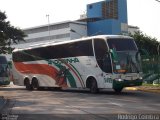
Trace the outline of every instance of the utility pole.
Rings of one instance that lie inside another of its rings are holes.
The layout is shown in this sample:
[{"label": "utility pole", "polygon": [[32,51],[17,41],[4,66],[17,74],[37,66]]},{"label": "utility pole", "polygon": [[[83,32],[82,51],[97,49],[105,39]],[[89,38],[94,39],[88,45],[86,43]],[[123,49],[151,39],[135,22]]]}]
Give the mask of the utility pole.
[{"label": "utility pole", "polygon": [[157,52],[159,57],[160,44],[160,42],[157,47]]},{"label": "utility pole", "polygon": [[51,40],[50,31],[50,25],[49,14],[46,14],[46,16],[48,20],[48,30],[49,36],[49,40]]}]

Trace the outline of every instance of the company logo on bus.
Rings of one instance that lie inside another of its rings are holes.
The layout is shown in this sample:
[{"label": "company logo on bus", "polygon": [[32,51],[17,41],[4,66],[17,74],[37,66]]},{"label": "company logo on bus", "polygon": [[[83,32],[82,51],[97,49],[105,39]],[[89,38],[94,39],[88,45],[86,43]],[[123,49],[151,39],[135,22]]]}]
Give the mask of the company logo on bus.
[{"label": "company logo on bus", "polygon": [[[64,63],[78,63],[79,62],[78,58],[69,58],[65,59],[61,59],[53,60],[54,64],[59,64],[60,65]],[[51,64],[53,63],[49,61],[49,64]]]}]

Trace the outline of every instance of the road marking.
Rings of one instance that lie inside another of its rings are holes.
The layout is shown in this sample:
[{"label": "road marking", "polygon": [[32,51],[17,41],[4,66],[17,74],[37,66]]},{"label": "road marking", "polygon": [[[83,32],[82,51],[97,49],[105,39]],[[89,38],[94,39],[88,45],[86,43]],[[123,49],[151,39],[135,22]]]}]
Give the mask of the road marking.
[{"label": "road marking", "polygon": [[123,104],[112,102],[110,104],[122,107],[123,105]]},{"label": "road marking", "polygon": [[135,102],[136,103],[138,101],[130,100],[121,99],[113,98],[107,98],[110,99],[113,101],[113,100],[117,100],[129,102]]}]

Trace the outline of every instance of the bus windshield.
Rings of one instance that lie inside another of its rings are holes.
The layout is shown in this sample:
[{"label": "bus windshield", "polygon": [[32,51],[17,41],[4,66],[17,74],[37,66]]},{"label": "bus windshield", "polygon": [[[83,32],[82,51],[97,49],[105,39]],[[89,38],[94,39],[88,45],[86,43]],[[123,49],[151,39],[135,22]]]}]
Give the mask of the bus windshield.
[{"label": "bus windshield", "polygon": [[116,49],[116,51],[138,51],[137,47],[133,39],[127,39],[121,38],[123,39],[119,38],[115,38],[113,39],[108,39],[107,41],[110,49]]},{"label": "bus windshield", "polygon": [[8,77],[8,67],[7,60],[5,56],[0,56],[0,77]]},{"label": "bus windshield", "polygon": [[118,57],[117,61],[114,61],[113,64],[113,70],[114,72],[127,73],[137,73],[141,72],[140,56],[138,53],[139,52],[133,51],[126,51],[122,52],[117,52],[117,59]]},{"label": "bus windshield", "polygon": [[112,54],[113,68],[113,72],[118,73],[138,73],[142,71],[141,68],[140,55],[138,51],[137,47],[133,39],[109,39],[107,40],[109,48],[112,50]]}]

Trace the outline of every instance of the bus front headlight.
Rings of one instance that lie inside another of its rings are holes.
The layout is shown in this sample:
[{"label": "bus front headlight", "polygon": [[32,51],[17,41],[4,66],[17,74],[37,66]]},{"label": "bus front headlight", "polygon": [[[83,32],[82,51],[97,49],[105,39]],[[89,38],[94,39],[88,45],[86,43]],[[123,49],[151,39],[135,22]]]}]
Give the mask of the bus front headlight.
[{"label": "bus front headlight", "polygon": [[115,81],[121,82],[125,81],[123,79],[117,78],[116,77]]}]

